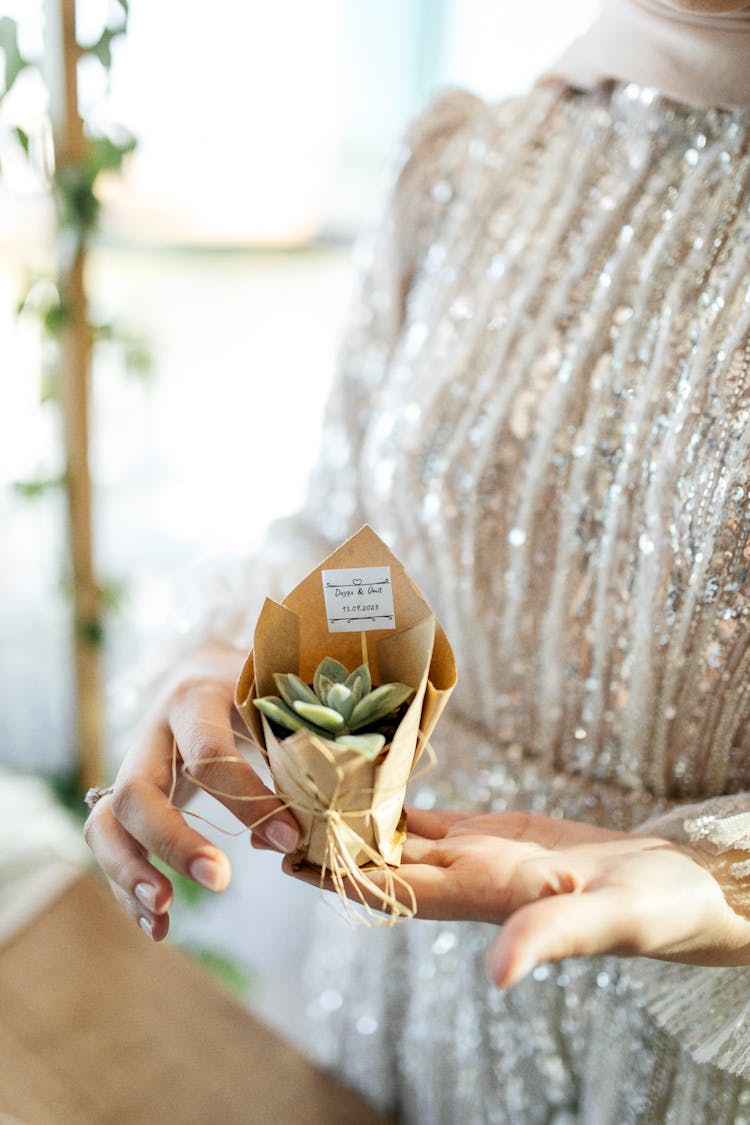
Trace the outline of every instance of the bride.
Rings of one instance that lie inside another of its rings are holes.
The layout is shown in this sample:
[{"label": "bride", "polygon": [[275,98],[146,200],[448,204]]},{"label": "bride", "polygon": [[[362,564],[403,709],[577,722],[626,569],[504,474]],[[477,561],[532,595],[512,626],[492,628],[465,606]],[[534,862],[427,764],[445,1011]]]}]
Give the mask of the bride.
[{"label": "bride", "polygon": [[[750,505],[750,6],[727,0],[607,0],[592,27],[525,96],[491,106],[459,91],[441,96],[410,129],[385,216],[371,243],[327,415],[320,456],[303,512],[274,526],[229,602],[205,609],[205,627],[165,673],[115,781],[91,810],[86,837],[124,909],[157,941],[166,935],[172,885],[149,861],[150,854],[216,892],[230,881],[228,861],[169,804],[173,736],[183,761],[216,788],[255,796],[266,792],[249,766],[210,760],[235,753],[231,727],[234,684],[262,597],[282,596],[348,534],[367,520],[405,562],[443,621],[459,662],[460,683],[434,740],[440,766],[412,797],[402,875],[416,891],[420,918],[389,930],[353,931],[326,911],[311,956],[310,1044],[317,1056],[405,1122],[724,1123],[750,1121]],[[299,840],[294,818],[270,796],[258,805],[224,802],[245,824],[276,810],[254,833],[256,844],[290,854]]]}]

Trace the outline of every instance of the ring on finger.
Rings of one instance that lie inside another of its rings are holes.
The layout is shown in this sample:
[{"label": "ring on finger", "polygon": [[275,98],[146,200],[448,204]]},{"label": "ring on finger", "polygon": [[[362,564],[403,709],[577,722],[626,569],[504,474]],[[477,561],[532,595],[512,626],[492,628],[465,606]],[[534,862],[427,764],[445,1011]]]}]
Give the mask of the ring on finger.
[{"label": "ring on finger", "polygon": [[104,797],[110,795],[114,792],[114,786],[110,785],[105,787],[92,787],[88,789],[84,797],[84,803],[92,810],[99,800]]}]

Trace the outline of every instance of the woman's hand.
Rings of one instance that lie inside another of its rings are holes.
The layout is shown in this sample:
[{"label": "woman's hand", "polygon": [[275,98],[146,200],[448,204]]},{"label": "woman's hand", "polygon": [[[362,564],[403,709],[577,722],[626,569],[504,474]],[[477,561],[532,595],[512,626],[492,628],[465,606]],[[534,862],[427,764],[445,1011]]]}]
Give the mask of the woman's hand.
[{"label": "woman's hand", "polygon": [[[148,859],[152,855],[206,888],[218,892],[227,887],[231,874],[228,858],[185,821],[176,806],[185,803],[197,788],[181,774],[183,764],[194,778],[215,790],[261,799],[250,801],[219,799],[246,826],[262,820],[254,835],[267,846],[282,852],[294,852],[300,839],[297,823],[237,754],[233,733],[233,691],[243,661],[237,650],[214,645],[197,650],[178,667],[151,713],[145,718],[117,775],[113,794],[99,799],[87,820],[84,832],[88,844],[108,878],[116,898],[154,940],[161,940],[168,933],[168,912],[172,899],[172,884]],[[168,798],[173,787],[174,745],[177,749],[174,804]],[[223,757],[235,759],[230,762],[214,762]]]},{"label": "woman's hand", "polygon": [[[504,923],[489,953],[489,970],[495,982],[504,987],[515,983],[544,961],[605,954],[639,955],[694,964],[733,965],[750,963],[750,922],[731,909],[704,859],[695,851],[652,836],[615,832],[575,822],[521,813],[476,815],[408,809],[408,836],[398,874],[415,891],[418,917]],[[301,878],[316,884],[314,872],[302,870]]]}]

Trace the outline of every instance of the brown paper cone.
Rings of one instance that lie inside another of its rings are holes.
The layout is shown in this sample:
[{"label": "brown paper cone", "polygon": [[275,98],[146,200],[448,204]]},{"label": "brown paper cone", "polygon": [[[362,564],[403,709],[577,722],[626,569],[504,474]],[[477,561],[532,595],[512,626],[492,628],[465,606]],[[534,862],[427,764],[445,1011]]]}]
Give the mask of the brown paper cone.
[{"label": "brown paper cone", "polygon": [[[278,794],[288,803],[302,829],[301,849],[294,861],[305,862],[333,871],[344,847],[347,867],[375,861],[398,866],[403,836],[403,805],[407,781],[456,683],[456,669],[452,650],[432,610],[399,561],[370,527],[365,526],[310,573],[280,604],[267,598],[256,625],[253,647],[237,684],[236,705],[254,738],[266,756]],[[395,616],[395,628],[367,632],[368,659],[374,684],[398,681],[413,687],[415,694],[388,747],[373,764],[356,752],[301,730],[280,741],[252,703],[257,697],[276,693],[272,674],[293,672],[309,683],[320,660],[329,655],[352,670],[362,662],[362,634],[329,632],[322,585],[322,570],[390,566]]]}]

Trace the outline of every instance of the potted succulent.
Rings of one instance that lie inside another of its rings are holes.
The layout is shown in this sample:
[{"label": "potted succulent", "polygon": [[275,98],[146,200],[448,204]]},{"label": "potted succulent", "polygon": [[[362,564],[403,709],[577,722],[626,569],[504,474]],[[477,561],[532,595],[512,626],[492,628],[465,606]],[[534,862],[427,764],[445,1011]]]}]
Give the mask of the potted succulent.
[{"label": "potted succulent", "polygon": [[[365,527],[336,550],[280,602],[267,598],[257,621],[252,648],[236,686],[235,704],[268,764],[277,794],[297,818],[303,832],[299,852],[291,858],[293,866],[310,865],[331,876],[338,892],[345,897],[344,878],[358,887],[363,901],[377,899],[379,884],[367,875],[375,867],[384,873],[383,909],[393,917],[411,912],[397,902],[393,887],[406,830],[404,808],[406,786],[456,682],[456,668],[450,645],[428,602],[409,578],[402,564],[370,527]],[[355,594],[348,601],[362,602],[362,615],[329,614],[326,599],[334,575],[347,577],[375,568],[392,590],[393,606],[380,618],[369,617],[372,598]]]},{"label": "potted succulent", "polygon": [[316,668],[311,686],[294,673],[275,673],[273,677],[280,696],[257,697],[252,703],[281,730],[283,738],[289,732],[304,730],[361,754],[373,762],[392,738],[405,703],[413,697],[414,689],[402,683],[389,683],[373,688],[368,664],[364,663],[350,673],[342,663],[331,657],[325,657]]}]

